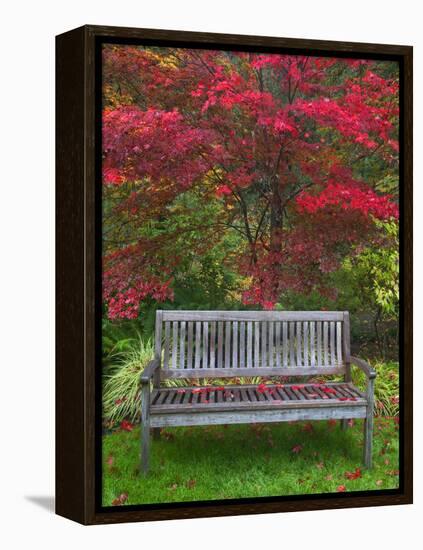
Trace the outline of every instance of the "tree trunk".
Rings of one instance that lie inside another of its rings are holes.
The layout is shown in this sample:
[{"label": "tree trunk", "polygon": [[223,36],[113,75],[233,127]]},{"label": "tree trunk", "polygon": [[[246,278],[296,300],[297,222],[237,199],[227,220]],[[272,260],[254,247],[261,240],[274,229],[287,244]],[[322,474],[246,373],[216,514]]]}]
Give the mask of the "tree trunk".
[{"label": "tree trunk", "polygon": [[283,230],[283,204],[279,186],[279,178],[277,177],[272,178],[271,186],[272,192],[270,202],[270,252],[272,256],[272,262],[275,275],[272,293],[275,299],[278,299],[279,289],[279,278],[282,266],[281,254],[282,250]]}]

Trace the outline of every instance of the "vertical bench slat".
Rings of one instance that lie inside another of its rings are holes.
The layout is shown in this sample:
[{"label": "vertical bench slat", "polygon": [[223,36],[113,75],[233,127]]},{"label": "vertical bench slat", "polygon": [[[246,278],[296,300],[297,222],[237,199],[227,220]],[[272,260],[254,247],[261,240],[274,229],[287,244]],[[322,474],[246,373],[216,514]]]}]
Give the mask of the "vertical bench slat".
[{"label": "vertical bench slat", "polygon": [[185,348],[186,326],[186,322],[182,320],[180,328],[180,355],[179,368],[184,369],[185,367]]},{"label": "vertical bench slat", "polygon": [[240,330],[240,336],[239,355],[240,367],[243,368],[245,367],[245,322],[241,321],[239,326]]},{"label": "vertical bench slat", "polygon": [[329,364],[328,351],[328,323],[326,320],[323,324],[323,342],[324,362],[324,366],[328,366]]},{"label": "vertical bench slat", "polygon": [[164,368],[169,368],[169,364],[170,346],[171,345],[170,340],[170,322],[166,320],[165,325],[165,331],[164,352]]},{"label": "vertical bench slat", "polygon": [[274,364],[274,322],[270,321],[272,322],[269,322],[269,332],[268,359],[268,366],[273,368]]},{"label": "vertical bench slat", "polygon": [[330,348],[331,366],[335,366],[336,362],[335,357],[335,323],[331,321],[330,324]]},{"label": "vertical bench slat", "polygon": [[316,364],[315,357],[315,323],[311,321],[310,326],[310,363],[312,368],[315,368]]},{"label": "vertical bench slat", "polygon": [[201,322],[196,321],[195,326],[195,368],[200,368],[201,352]]},{"label": "vertical bench slat", "polygon": [[230,368],[231,366],[231,336],[232,324],[230,321],[226,321],[225,324],[225,368]]},{"label": "vertical bench slat", "polygon": [[267,322],[262,320],[261,325],[261,329],[262,337],[261,341],[262,347],[262,367],[266,367],[268,366],[267,357]]},{"label": "vertical bench slat", "polygon": [[203,324],[203,341],[202,358],[203,356],[202,362],[202,366],[203,368],[207,368],[209,367],[208,360],[208,330],[209,324],[206,320]]},{"label": "vertical bench slat", "polygon": [[309,324],[308,322],[304,322],[303,329],[303,348],[304,352],[303,357],[303,362],[304,366],[309,366]]},{"label": "vertical bench slat", "polygon": [[216,322],[212,321],[210,324],[210,368],[215,368],[215,355],[216,347],[215,349],[216,343]]},{"label": "vertical bench slat", "polygon": [[276,363],[276,367],[280,368],[281,364],[281,323],[279,322],[275,322],[275,343]]},{"label": "vertical bench slat", "polygon": [[296,325],[296,340],[297,356],[297,360],[296,364],[299,366],[303,365],[302,364],[302,356],[301,349],[302,343],[301,328],[301,322],[297,322]]},{"label": "vertical bench slat", "polygon": [[238,322],[234,320],[233,325],[233,331],[232,352],[232,367],[237,369],[238,365]]},{"label": "vertical bench slat", "polygon": [[288,326],[287,322],[282,322],[282,342],[283,362],[283,368],[287,367],[288,361]]},{"label": "vertical bench slat", "polygon": [[316,322],[317,328],[317,366],[320,367],[322,366],[322,323],[320,322]]},{"label": "vertical bench slat", "polygon": [[189,320],[188,325],[188,329],[187,350],[187,368],[190,369],[192,368],[193,350],[193,322]]},{"label": "vertical bench slat", "polygon": [[218,322],[218,348],[217,352],[218,364],[218,368],[223,368],[223,322]]},{"label": "vertical bench slat", "polygon": [[247,324],[247,366],[248,368],[252,368],[252,345],[253,327],[252,322],[249,321]]},{"label": "vertical bench slat", "polygon": [[254,367],[257,368],[260,366],[259,354],[260,352],[260,323],[255,321],[254,326],[255,341],[254,348]]},{"label": "vertical bench slat", "polygon": [[342,358],[342,327],[341,322],[337,322],[336,324],[337,328],[337,333],[336,337],[337,343],[337,366],[341,366],[343,361]]},{"label": "vertical bench slat", "polygon": [[289,360],[291,366],[295,365],[295,323],[290,321],[289,326],[289,343],[290,349]]},{"label": "vertical bench slat", "polygon": [[178,338],[178,321],[174,321],[173,324],[172,348],[172,368],[177,368],[177,358]]}]

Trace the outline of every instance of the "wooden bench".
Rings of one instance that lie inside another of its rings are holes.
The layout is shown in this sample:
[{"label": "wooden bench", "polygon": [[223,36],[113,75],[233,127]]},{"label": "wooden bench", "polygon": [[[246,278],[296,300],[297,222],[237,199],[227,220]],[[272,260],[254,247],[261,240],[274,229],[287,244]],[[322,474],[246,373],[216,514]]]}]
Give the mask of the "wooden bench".
[{"label": "wooden bench", "polygon": [[[335,419],[340,419],[342,428],[346,429],[348,419],[364,418],[364,465],[370,469],[372,460],[373,409],[375,372],[367,363],[350,355],[349,312],[309,311],[177,311],[156,311],[155,356],[145,369],[141,377],[141,471],[147,474],[149,467],[150,427],[157,437],[161,427]],[[160,382],[167,379],[218,379],[255,376],[264,377],[288,377],[289,383],[283,384],[278,383],[247,385],[200,386],[179,388],[161,387]],[[366,374],[368,385],[364,394],[351,383],[351,365],[355,365]],[[310,377],[343,374],[343,381],[320,384],[310,383]]]}]

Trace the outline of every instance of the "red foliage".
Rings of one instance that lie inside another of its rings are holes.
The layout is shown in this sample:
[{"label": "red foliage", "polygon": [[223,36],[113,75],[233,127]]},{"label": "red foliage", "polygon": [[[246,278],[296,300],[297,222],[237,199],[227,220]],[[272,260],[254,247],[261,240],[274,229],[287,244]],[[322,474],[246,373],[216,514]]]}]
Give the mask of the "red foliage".
[{"label": "red foliage", "polygon": [[[171,253],[172,236],[158,235],[150,239],[143,238],[139,230],[143,223],[166,217],[174,200],[188,191],[202,190],[206,197],[221,201],[224,214],[220,224],[236,225],[245,239],[245,248],[236,267],[252,281],[242,297],[244,303],[273,309],[284,291],[309,292],[315,289],[330,298],[336,298],[335,290],[327,286],[327,274],[338,269],[344,257],[377,238],[376,219],[398,218],[398,207],[393,197],[375,192],[370,182],[357,180],[353,170],[355,161],[371,154],[394,166],[398,161],[398,78],[382,78],[375,62],[369,61],[287,55],[232,52],[230,58],[222,52],[209,50],[164,49],[159,52],[148,48],[112,45],[104,48],[103,177],[105,192],[121,192],[112,214],[123,217],[129,236],[127,242],[105,253],[103,282],[105,302],[111,319],[136,318],[139,314],[139,304],[146,300],[164,301],[173,298],[172,276],[183,258]],[[215,243],[206,237],[202,245],[205,249]],[[328,77],[335,69],[339,76],[335,80]],[[220,239],[217,229],[213,238]]]}]

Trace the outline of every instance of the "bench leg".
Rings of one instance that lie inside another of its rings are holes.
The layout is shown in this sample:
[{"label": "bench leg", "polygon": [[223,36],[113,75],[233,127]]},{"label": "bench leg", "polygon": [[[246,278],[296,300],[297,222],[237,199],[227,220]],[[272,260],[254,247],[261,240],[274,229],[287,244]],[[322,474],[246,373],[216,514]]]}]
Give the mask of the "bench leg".
[{"label": "bench leg", "polygon": [[153,441],[154,440],[158,440],[160,439],[161,429],[162,428],[152,428]]},{"label": "bench leg", "polygon": [[372,458],[373,436],[373,415],[369,415],[368,417],[364,419],[364,456],[363,461],[366,468],[372,468]]},{"label": "bench leg", "polygon": [[143,422],[142,425],[141,457],[141,470],[144,475],[148,474],[149,466],[150,439],[150,429],[149,422]]},{"label": "bench leg", "polygon": [[345,431],[346,429],[347,431],[348,425],[348,419],[341,419],[340,423],[341,427],[341,430]]},{"label": "bench leg", "polygon": [[142,386],[141,399],[141,472],[144,476],[148,473],[149,469],[150,440],[150,386],[146,384]]}]

